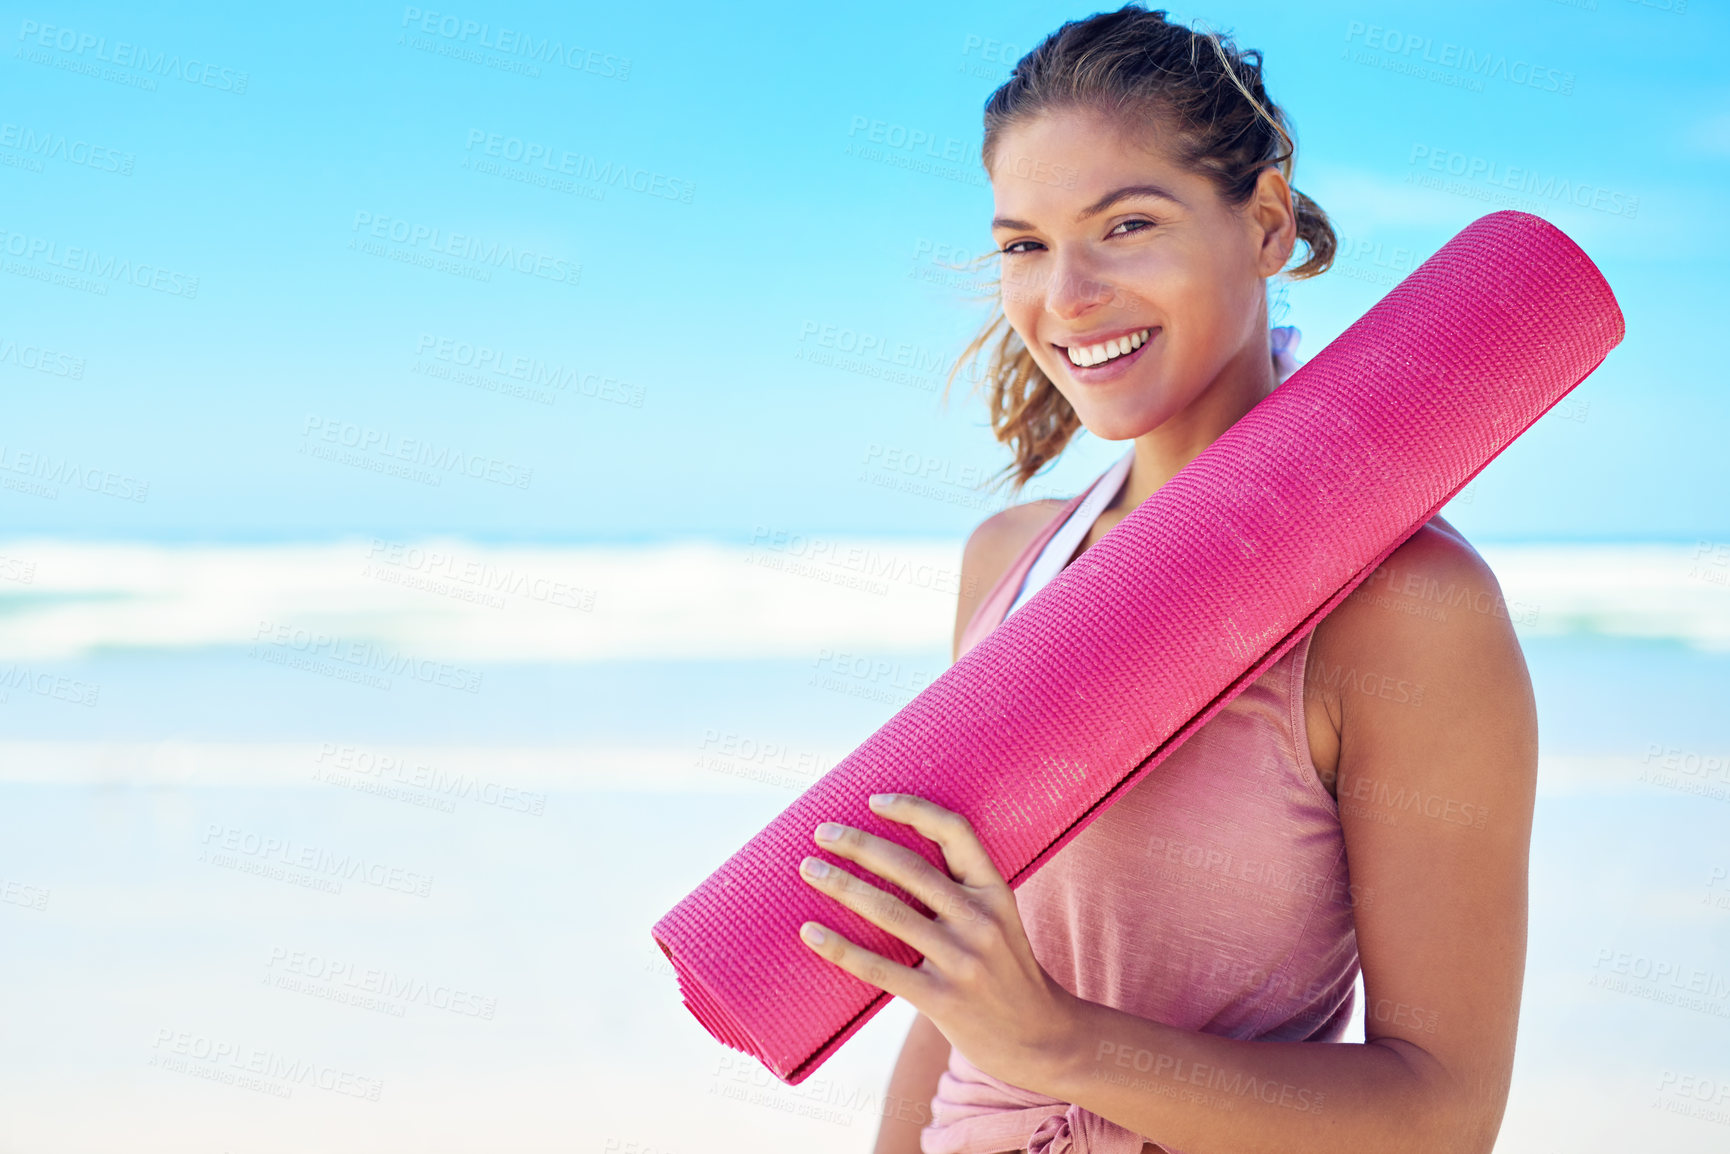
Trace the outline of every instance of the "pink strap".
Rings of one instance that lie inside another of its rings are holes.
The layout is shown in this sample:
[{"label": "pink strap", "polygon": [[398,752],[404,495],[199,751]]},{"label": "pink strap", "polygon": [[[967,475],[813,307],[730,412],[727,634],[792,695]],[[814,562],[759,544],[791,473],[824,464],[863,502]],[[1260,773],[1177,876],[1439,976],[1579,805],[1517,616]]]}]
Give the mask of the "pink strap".
[{"label": "pink strap", "polygon": [[1084,490],[1066,502],[1048,524],[1029,542],[976,610],[961,636],[958,655],[963,654],[1004,620],[1018,593],[1026,574],[1046,545],[1104,475],[1104,473]]}]

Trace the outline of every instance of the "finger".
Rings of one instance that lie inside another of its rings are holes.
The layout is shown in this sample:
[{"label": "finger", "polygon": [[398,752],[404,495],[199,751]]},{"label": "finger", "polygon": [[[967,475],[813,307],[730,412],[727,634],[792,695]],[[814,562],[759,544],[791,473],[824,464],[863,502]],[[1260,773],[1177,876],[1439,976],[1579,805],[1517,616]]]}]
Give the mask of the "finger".
[{"label": "finger", "polygon": [[923,798],[907,794],[872,795],[869,803],[872,811],[888,819],[903,822],[940,846],[952,877],[964,885],[983,889],[1007,884],[980,841],[970,822],[962,815]]},{"label": "finger", "polygon": [[955,947],[939,924],[879,887],[861,879],[844,869],[813,857],[807,857],[800,864],[801,877],[810,885],[926,956],[933,956],[940,962],[955,957]]},{"label": "finger", "polygon": [[[813,834],[816,844],[835,855],[857,863],[878,876],[898,886],[921,902],[936,915],[956,920],[977,920],[981,913],[976,899],[951,877],[946,875],[921,854],[907,847],[865,831],[835,823],[822,823]],[[835,837],[823,837],[826,826],[834,829]]]},{"label": "finger", "polygon": [[[858,945],[819,923],[807,921],[801,925],[799,936],[809,949],[863,981],[918,1006],[922,1003],[931,979],[926,974],[894,962]],[[809,936],[813,930],[823,940],[814,942]]]}]

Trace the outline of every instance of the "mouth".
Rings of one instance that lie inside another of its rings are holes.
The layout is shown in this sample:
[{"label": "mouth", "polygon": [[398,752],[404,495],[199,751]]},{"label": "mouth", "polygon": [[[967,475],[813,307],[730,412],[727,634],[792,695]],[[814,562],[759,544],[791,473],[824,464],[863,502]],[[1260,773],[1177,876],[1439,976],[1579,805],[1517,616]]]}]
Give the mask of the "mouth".
[{"label": "mouth", "polygon": [[1133,331],[1093,344],[1067,346],[1055,345],[1065,356],[1072,374],[1079,379],[1093,381],[1117,376],[1138,359],[1145,348],[1161,330],[1158,325]]}]

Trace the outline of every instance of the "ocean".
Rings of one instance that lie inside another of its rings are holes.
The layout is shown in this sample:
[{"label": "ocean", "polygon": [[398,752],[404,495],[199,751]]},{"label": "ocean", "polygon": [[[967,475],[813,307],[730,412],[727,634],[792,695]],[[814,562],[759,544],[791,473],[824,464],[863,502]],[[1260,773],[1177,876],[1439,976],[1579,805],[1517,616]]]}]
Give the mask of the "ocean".
[{"label": "ocean", "polygon": [[[96,545],[37,538],[0,542],[0,989],[9,1044],[0,1049],[0,1151],[626,1151],[870,1150],[911,1006],[894,1001],[805,1084],[789,1088],[700,1028],[648,934],[652,922],[947,666],[960,541],[783,539],[747,545],[497,546],[452,539],[237,546]],[[1540,789],[1531,860],[1530,941],[1517,1066],[1499,1151],[1611,1148],[1722,1151],[1730,1134],[1730,550],[1712,541],[1597,545],[1483,544],[1529,662],[1540,710]]]}]

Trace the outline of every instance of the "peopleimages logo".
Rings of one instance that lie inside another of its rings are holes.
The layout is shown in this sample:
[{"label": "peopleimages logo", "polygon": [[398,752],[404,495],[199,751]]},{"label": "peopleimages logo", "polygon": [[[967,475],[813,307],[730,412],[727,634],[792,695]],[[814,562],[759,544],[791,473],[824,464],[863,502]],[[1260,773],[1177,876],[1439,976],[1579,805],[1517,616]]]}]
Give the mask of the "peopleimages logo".
[{"label": "peopleimages logo", "polygon": [[394,648],[261,619],[255,633],[253,651],[259,650],[259,641],[274,648],[280,658],[293,653],[312,659],[322,659],[352,665],[358,669],[390,676],[406,676],[424,683],[472,693],[480,693],[483,671],[417,657]]},{"label": "peopleimages logo", "polygon": [[[68,273],[96,278],[97,282],[129,283],[137,287],[194,300],[199,289],[199,278],[178,271],[81,246],[64,245],[57,239],[0,228],[0,252],[7,256],[64,270]],[[99,291],[106,293],[105,285]]]},{"label": "peopleimages logo", "polygon": [[[355,993],[376,995],[399,1003],[418,1002],[428,1007],[491,1021],[495,1017],[497,998],[427,981],[381,967],[367,966],[309,951],[291,950],[280,945],[273,947],[266,965],[278,988],[319,995]],[[400,1017],[401,1005],[389,1007]],[[308,989],[306,982],[317,984]],[[292,979],[305,979],[299,984]]]},{"label": "peopleimages logo", "polygon": [[401,461],[439,471],[432,474],[435,478],[451,473],[527,490],[532,481],[533,468],[417,438],[397,436],[394,432],[309,413],[304,426],[302,452],[319,441],[365,454]]},{"label": "peopleimages logo", "polygon": [[558,146],[471,128],[467,134],[465,150],[471,153],[478,151],[485,156],[529,167],[537,167],[549,173],[627,189],[656,198],[691,203],[694,193],[694,183],[647,169],[572,151]]},{"label": "peopleimages logo", "polygon": [[186,1031],[163,1028],[157,1031],[149,1066],[289,1097],[295,1085],[304,1085],[369,1101],[379,1101],[383,1081],[359,1073],[257,1047],[247,1046]]},{"label": "peopleimages logo", "polygon": [[1639,197],[1588,182],[1540,172],[1528,166],[1510,165],[1482,156],[1420,143],[1413,145],[1407,163],[1413,167],[1526,195],[1538,200],[1565,204],[1634,219],[1639,209]]},{"label": "peopleimages logo", "polygon": [[55,376],[60,376],[75,380],[84,378],[85,358],[58,351],[36,344],[26,344],[5,336],[0,336],[0,364],[10,364],[20,368]]},{"label": "peopleimages logo", "polygon": [[563,257],[514,246],[403,219],[357,210],[351,228],[351,248],[361,236],[388,241],[406,248],[468,261],[478,265],[509,269],[550,281],[574,285],[580,281],[581,264]]},{"label": "peopleimages logo", "polygon": [[[34,162],[51,159],[94,170],[128,176],[132,174],[135,158],[134,154],[65,135],[8,122],[0,123],[0,148],[15,151]],[[42,171],[41,163],[36,163],[33,170]]]},{"label": "peopleimages logo", "polygon": [[290,838],[265,835],[235,827],[209,823],[202,841],[206,857],[214,864],[227,865],[220,855],[237,855],[289,869],[296,869],[334,881],[355,881],[378,888],[424,897],[429,896],[433,881],[433,876],[349,853],[338,853],[323,847],[299,843]]},{"label": "peopleimages logo", "polygon": [[192,57],[183,58],[179,53],[153,52],[149,48],[119,40],[110,45],[106,37],[24,18],[17,37],[28,48],[51,49],[77,58],[81,61],[92,61],[240,95],[246,92],[250,73],[206,63]]},{"label": "peopleimages logo", "polygon": [[[1345,54],[1346,59],[1450,82],[1469,81],[1471,89],[1482,92],[1485,80],[1496,80],[1564,95],[1572,95],[1575,74],[1494,51],[1443,41],[1438,43],[1433,37],[1351,20],[1348,25]],[[1357,46],[1379,52],[1375,57],[1352,53]],[[1424,75],[1427,70],[1446,70],[1442,75]]]},{"label": "peopleimages logo", "polygon": [[62,456],[31,449],[22,449],[0,442],[0,474],[11,473],[30,480],[14,483],[13,477],[0,477],[0,486],[14,488],[35,481],[43,482],[41,495],[57,500],[58,490],[50,486],[63,485],[126,500],[143,503],[148,497],[149,482]]},{"label": "peopleimages logo", "polygon": [[493,28],[489,23],[406,5],[401,21],[402,28],[442,39],[455,45],[492,51],[508,57],[514,56],[542,64],[556,64],[570,70],[590,73],[607,79],[628,80],[631,66],[630,59],[567,43],[555,38],[504,27]]}]

